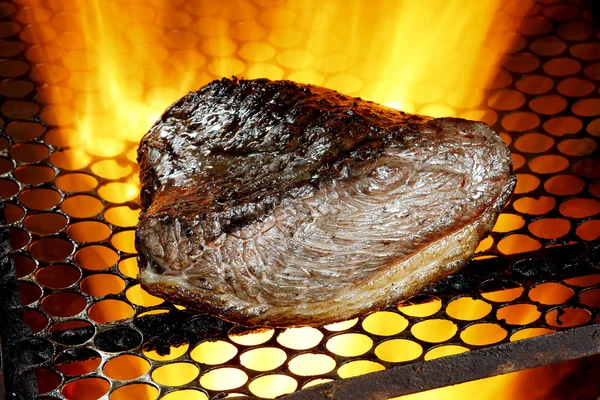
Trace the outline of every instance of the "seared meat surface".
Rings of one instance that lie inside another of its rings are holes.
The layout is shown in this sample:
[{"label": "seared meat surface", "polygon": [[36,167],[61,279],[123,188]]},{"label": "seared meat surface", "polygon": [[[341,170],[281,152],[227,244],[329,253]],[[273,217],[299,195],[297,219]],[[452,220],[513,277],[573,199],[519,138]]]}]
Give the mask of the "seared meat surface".
[{"label": "seared meat surface", "polygon": [[141,269],[139,280],[150,293],[240,324],[270,326],[319,325],[347,319],[413,295],[432,282],[460,268],[471,255],[482,237],[490,230],[515,185],[509,153],[500,138],[484,123],[448,118],[435,119],[405,113],[323,88],[285,81],[221,79],[187,95],[171,106],[143,138],[138,151],[143,211],[135,234]]}]

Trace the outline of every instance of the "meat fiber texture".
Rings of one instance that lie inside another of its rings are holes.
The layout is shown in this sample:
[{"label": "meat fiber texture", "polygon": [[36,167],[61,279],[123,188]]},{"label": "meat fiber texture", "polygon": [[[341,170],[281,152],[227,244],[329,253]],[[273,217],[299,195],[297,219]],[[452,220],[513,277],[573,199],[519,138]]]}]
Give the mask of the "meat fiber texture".
[{"label": "meat fiber texture", "polygon": [[459,269],[473,253],[479,241],[492,227],[515,185],[509,151],[501,140],[486,124],[454,118],[433,118],[405,113],[320,87],[283,81],[233,79],[216,80],[173,103],[143,138],[137,154],[140,167],[142,210],[136,234],[141,284],[149,293],[245,326],[275,326],[322,325],[362,315],[413,295],[438,279]]}]

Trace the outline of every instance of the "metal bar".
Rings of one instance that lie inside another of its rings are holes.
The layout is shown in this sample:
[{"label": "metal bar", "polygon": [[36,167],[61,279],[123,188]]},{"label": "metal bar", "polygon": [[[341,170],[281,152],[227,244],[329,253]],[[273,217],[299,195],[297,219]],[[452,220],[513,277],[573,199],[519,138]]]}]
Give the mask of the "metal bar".
[{"label": "metal bar", "polygon": [[390,369],[361,376],[348,380],[342,380],[311,387],[282,398],[288,400],[313,400],[326,399],[367,400],[381,400],[484,378],[593,355],[600,354],[600,324],[595,324],[546,335],[468,352],[435,360],[401,365]]}]

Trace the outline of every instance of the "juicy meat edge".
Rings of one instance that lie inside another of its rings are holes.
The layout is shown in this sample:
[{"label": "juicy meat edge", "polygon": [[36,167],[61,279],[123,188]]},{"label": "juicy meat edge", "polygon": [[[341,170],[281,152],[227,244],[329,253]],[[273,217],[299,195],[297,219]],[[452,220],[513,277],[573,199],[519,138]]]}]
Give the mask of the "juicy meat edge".
[{"label": "juicy meat edge", "polygon": [[246,326],[279,327],[308,326],[318,326],[346,320],[369,313],[417,294],[434,282],[461,269],[472,255],[483,236],[492,229],[501,211],[511,195],[516,184],[516,177],[511,174],[504,188],[489,208],[482,213],[478,219],[454,232],[431,243],[413,255],[397,264],[392,266],[371,280],[356,286],[351,290],[342,292],[337,296],[324,302],[299,303],[293,307],[272,305],[258,314],[253,306],[235,308],[213,306],[201,293],[191,292],[175,284],[171,284],[156,278],[155,274],[146,269],[141,272],[139,277],[143,288],[152,294],[170,299],[176,303]]}]

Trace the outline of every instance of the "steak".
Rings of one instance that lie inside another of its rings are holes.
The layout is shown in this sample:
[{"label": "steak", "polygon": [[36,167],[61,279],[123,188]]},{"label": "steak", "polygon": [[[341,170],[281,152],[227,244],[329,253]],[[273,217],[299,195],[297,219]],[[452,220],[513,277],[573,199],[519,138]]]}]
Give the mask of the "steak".
[{"label": "steak", "polygon": [[140,170],[142,211],[136,233],[141,283],[147,292],[245,326],[274,326],[321,325],[351,318],[409,297],[440,278],[459,269],[473,253],[479,241],[491,229],[515,185],[509,153],[501,139],[484,123],[452,118],[433,118],[401,112],[324,88],[285,81],[218,79],[173,103],[143,138],[138,151]]}]

